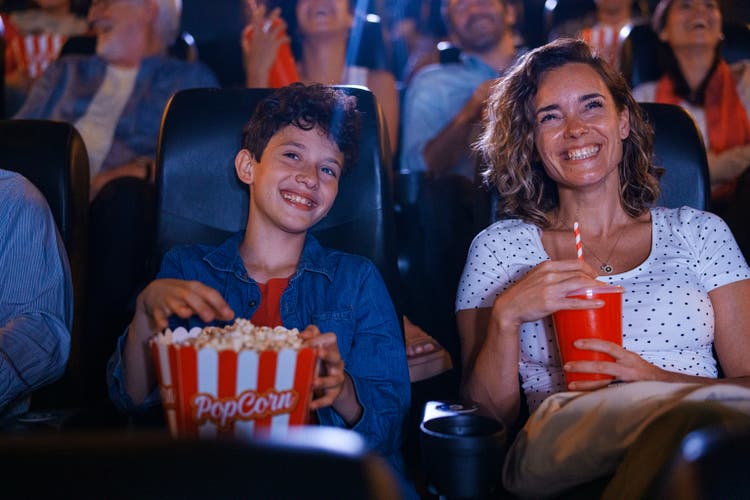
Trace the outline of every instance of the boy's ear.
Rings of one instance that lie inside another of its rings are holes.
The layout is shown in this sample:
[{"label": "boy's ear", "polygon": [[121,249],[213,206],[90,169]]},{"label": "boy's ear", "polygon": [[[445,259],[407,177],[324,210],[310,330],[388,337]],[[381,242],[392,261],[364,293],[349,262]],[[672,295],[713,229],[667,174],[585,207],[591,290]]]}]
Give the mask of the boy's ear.
[{"label": "boy's ear", "polygon": [[235,158],[235,168],[238,178],[244,183],[248,185],[252,185],[254,178],[254,168],[257,163],[253,155],[246,149],[241,149],[237,154]]}]

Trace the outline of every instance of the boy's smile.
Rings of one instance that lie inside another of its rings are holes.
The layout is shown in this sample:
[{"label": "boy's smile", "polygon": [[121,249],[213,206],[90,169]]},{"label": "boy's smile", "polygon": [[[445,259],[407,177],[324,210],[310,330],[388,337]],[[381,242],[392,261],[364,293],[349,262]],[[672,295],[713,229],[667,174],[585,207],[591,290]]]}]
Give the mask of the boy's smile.
[{"label": "boy's smile", "polygon": [[343,168],[344,157],[337,145],[333,142],[317,127],[311,130],[304,130],[289,124],[271,137],[259,161],[255,161],[247,150],[243,150],[237,155],[238,171],[242,180],[250,185],[250,216],[252,224],[267,224],[269,230],[278,229],[290,233],[304,233],[328,213],[337,195],[339,178]]},{"label": "boy's smile", "polygon": [[307,208],[311,209],[315,207],[317,203],[311,199],[295,193],[290,192],[282,191],[282,196],[291,204],[300,208]]}]

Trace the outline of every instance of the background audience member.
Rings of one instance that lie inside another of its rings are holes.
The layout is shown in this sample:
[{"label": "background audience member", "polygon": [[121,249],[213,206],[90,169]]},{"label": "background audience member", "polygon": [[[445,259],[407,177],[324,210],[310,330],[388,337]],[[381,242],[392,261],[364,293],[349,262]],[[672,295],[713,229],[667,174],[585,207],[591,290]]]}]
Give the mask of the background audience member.
[{"label": "background audience member", "polygon": [[0,422],[27,410],[29,402],[28,396],[34,390],[59,378],[64,372],[69,355],[73,310],[73,293],[68,261],[51,212],[42,194],[24,176],[0,169],[0,284],[0,398]]},{"label": "background audience member", "polygon": [[[475,157],[470,152],[470,145],[476,135],[491,81],[515,60],[516,54],[513,35],[514,11],[505,0],[445,0],[442,5],[442,13],[451,41],[461,50],[459,62],[427,66],[414,75],[405,93],[401,151],[399,167],[404,176],[423,177],[421,192],[409,211],[415,214],[407,227],[405,238],[412,239],[415,249],[409,272],[414,274],[404,281],[407,292],[407,314],[412,321],[405,322],[407,351],[413,366],[421,359],[432,362],[436,366],[458,366],[460,359],[458,342],[452,305],[455,299],[455,290],[469,243],[475,231],[468,214],[473,212]],[[459,368],[413,390],[415,403],[440,397],[435,388],[457,392]],[[451,364],[445,364],[438,355],[450,353]],[[421,418],[421,406],[416,412]]]},{"label": "background audience member", "polygon": [[407,89],[404,100],[404,115],[400,167],[401,171],[424,171],[434,177],[449,173],[462,175],[473,182],[475,163],[469,149],[481,115],[491,82],[515,60],[516,54],[511,26],[514,21],[514,12],[504,0],[444,0],[443,13],[450,37],[462,52],[458,63],[441,64],[428,66],[414,76]]},{"label": "background audience member", "polygon": [[595,0],[596,8],[594,12],[582,18],[574,19],[564,23],[550,33],[550,41],[562,37],[575,37],[583,39],[602,57],[615,68],[619,68],[621,47],[625,37],[629,31],[628,27],[643,21],[635,15],[633,7],[634,0]]},{"label": "background audience member", "polygon": [[3,17],[6,31],[5,38],[5,66],[6,100],[8,104],[6,112],[11,115],[20,107],[30,86],[58,55],[67,37],[84,34],[88,29],[88,24],[85,19],[71,12],[71,0],[35,0],[35,8],[15,11]]},{"label": "background audience member", "polygon": [[413,75],[425,66],[439,62],[439,55],[437,47],[438,42],[446,37],[447,33],[440,11],[440,3],[429,0],[389,0],[384,7],[383,18],[387,28],[386,42],[394,72],[399,80],[407,85]]},{"label": "background audience member", "polygon": [[[353,5],[347,0],[280,0],[280,6],[269,11],[265,5],[254,0],[248,0],[250,20],[242,35],[242,47],[248,87],[268,87],[270,70],[277,57],[278,47],[289,38],[279,36],[288,28],[288,36],[298,38],[300,52],[296,61],[296,68],[300,81],[304,83],[320,83],[328,85],[363,85],[372,91],[384,113],[391,149],[395,152],[398,145],[399,117],[399,99],[394,76],[386,70],[375,70],[360,66],[347,65],[352,59],[348,55],[358,50],[350,36],[355,20]],[[286,22],[272,23],[282,21],[282,15]]]},{"label": "background audience member", "polygon": [[[87,149],[91,171],[91,205],[89,221],[88,309],[89,323],[87,330],[100,337],[109,335],[112,343],[129,322],[137,292],[151,279],[153,271],[149,259],[153,248],[155,193],[153,184],[156,149],[162,113],[170,97],[182,88],[218,86],[215,77],[205,66],[176,59],[167,55],[167,48],[176,39],[180,20],[179,0],[95,0],[89,12],[89,19],[96,34],[96,55],[68,55],[54,62],[32,88],[28,98],[15,118],[55,119],[72,123],[80,133]],[[92,363],[104,371],[108,352],[99,352]],[[103,378],[98,389],[103,400],[106,396]],[[105,340],[97,345],[106,346]]]},{"label": "background audience member", "polygon": [[712,194],[712,210],[726,219],[746,256],[750,256],[750,229],[747,222],[750,184],[743,176],[750,164],[750,61],[743,61],[730,65],[721,58],[719,48],[722,38],[722,17],[719,5],[715,0],[662,0],[656,8],[653,19],[653,27],[662,42],[665,72],[659,81],[643,83],[634,89],[634,95],[638,101],[671,103],[683,106],[693,117],[701,131],[707,147]]},{"label": "background audience member", "polygon": [[[459,287],[456,305],[465,371],[464,393],[510,425],[519,420],[522,391],[533,414],[506,461],[504,482],[517,492],[553,494],[566,484],[566,458],[595,477],[614,473],[603,498],[651,498],[658,475],[698,415],[711,415],[716,423],[730,419],[750,426],[750,416],[714,403],[680,406],[679,392],[687,382],[695,389],[717,383],[719,363],[729,383],[750,387],[750,310],[750,270],[725,223],[715,215],[686,207],[675,209],[651,207],[659,195],[658,169],[653,165],[653,133],[621,74],[593,54],[582,40],[562,39],[530,52],[494,89],[488,105],[487,127],[478,145],[488,166],[486,177],[499,190],[504,218],[475,237]],[[575,291],[604,284],[621,285],[626,291],[622,301],[623,345],[593,338],[577,340],[575,347],[609,354],[615,361],[560,361],[551,314],[564,309],[584,309],[599,305],[568,296]],[[659,433],[649,433],[648,423],[666,407],[648,403],[655,400],[669,401],[676,409]],[[564,382],[564,373],[604,373],[614,379]],[[579,222],[584,259],[577,258],[573,224]],[[729,387],[749,400],[750,391]],[[620,468],[616,468],[629,447],[631,453]],[[614,380],[626,384],[601,390]],[[587,422],[575,429],[561,423]],[[643,452],[657,447],[660,454]],[[639,440],[640,430],[650,439]],[[564,442],[555,440],[564,431]],[[540,463],[557,464],[545,469]]]},{"label": "background audience member", "polygon": [[89,20],[97,36],[96,55],[65,57],[51,65],[34,87],[15,118],[55,119],[73,123],[81,134],[88,151],[91,171],[91,194],[92,200],[106,183],[118,177],[129,176],[143,179],[151,177],[161,117],[164,107],[173,93],[184,88],[216,86],[216,79],[203,65],[178,60],[167,56],[167,48],[175,41],[179,27],[179,0],[94,0],[89,11]]}]

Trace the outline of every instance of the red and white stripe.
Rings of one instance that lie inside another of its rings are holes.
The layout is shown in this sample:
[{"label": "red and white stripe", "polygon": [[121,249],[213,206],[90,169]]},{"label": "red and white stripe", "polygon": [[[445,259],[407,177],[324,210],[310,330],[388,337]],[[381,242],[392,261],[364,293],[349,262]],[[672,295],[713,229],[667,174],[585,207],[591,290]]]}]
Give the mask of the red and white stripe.
[{"label": "red and white stripe", "polygon": [[[165,350],[155,342],[153,348],[157,363],[159,380],[163,398],[168,398],[171,390],[176,396],[176,404],[173,410],[164,406],[170,428],[174,425],[179,436],[198,436],[205,438],[229,435],[239,437],[284,434],[290,426],[305,424],[307,420],[313,373],[316,359],[313,349],[270,351],[217,351],[212,348],[204,348],[198,351],[192,347],[180,347],[170,344]],[[270,392],[290,398],[296,396],[295,403],[289,407],[250,419],[235,414],[235,410],[240,406],[241,396],[250,390],[257,401]],[[233,415],[224,422],[212,413],[212,417],[199,416],[199,409],[208,400],[219,406],[216,414]]]},{"label": "red and white stripe", "polygon": [[617,67],[619,60],[619,55],[622,42],[620,35],[620,29],[609,25],[596,25],[590,28],[586,28],[581,31],[580,36],[585,42],[610,64]]},{"label": "red and white stripe", "polygon": [[24,56],[28,73],[31,78],[35,78],[41,75],[50,63],[56,59],[60,51],[65,40],[64,36],[57,34],[31,34],[23,37],[23,48]]}]

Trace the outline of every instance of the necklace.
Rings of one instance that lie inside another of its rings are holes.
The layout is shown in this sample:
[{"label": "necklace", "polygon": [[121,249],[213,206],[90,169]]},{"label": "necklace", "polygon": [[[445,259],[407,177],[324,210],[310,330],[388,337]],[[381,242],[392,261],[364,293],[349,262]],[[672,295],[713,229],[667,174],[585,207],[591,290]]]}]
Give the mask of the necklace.
[{"label": "necklace", "polygon": [[609,261],[613,254],[621,238],[624,231],[620,230],[618,236],[610,251],[605,260],[603,260],[594,252],[592,248],[586,246],[585,250],[590,252],[600,263],[599,270],[606,274],[611,274],[614,272],[614,268]]}]

